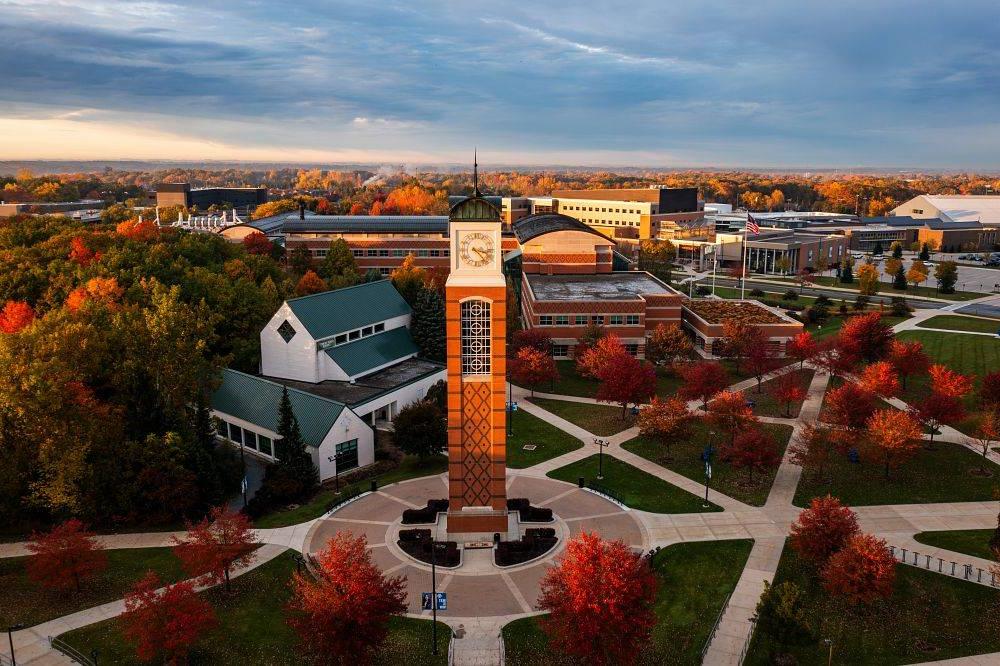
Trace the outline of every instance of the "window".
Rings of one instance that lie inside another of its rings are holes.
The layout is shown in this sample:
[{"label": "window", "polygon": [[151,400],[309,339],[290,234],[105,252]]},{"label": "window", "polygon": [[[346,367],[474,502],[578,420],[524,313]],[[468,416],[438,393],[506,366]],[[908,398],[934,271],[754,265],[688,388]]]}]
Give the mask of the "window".
[{"label": "window", "polygon": [[257,450],[257,437],[256,433],[248,430],[244,430],[244,445],[250,449]]},{"label": "window", "polygon": [[352,249],[352,253],[354,257],[363,257],[364,255],[364,250],[360,249]]},{"label": "window", "polygon": [[640,321],[639,315],[627,315],[626,318],[625,323],[632,326],[639,325]]},{"label": "window", "polygon": [[272,440],[270,438],[263,435],[257,435],[259,447],[259,451],[264,454],[270,456],[274,456]]},{"label": "window", "polygon": [[491,333],[491,303],[480,300],[469,300],[461,303],[460,314],[461,344],[461,362],[463,375],[478,375],[489,374],[491,369],[490,361],[491,351],[490,341]]},{"label": "window", "polygon": [[366,256],[369,257],[374,257],[378,256],[378,250],[376,249],[370,249],[366,250]]},{"label": "window", "polygon": [[358,450],[357,439],[336,444],[336,466],[338,474],[358,467]]},{"label": "window", "polygon": [[632,356],[636,356],[638,352],[638,344],[634,343],[624,344],[625,351]]},{"label": "window", "polygon": [[385,324],[383,323],[379,323],[374,325],[374,332],[377,333],[383,332],[385,329]]},{"label": "window", "polygon": [[575,318],[575,324],[578,325],[586,325],[587,323],[587,316],[585,315],[576,315]]},{"label": "window", "polygon": [[230,423],[229,426],[229,439],[238,444],[242,443],[242,430],[240,427]]},{"label": "window", "polygon": [[551,347],[552,356],[556,358],[565,358],[568,354],[568,345],[562,344],[552,344]]},{"label": "window", "polygon": [[349,340],[355,340],[360,338],[361,336],[361,331],[359,330],[354,330],[356,331],[351,331],[349,334]]},{"label": "window", "polygon": [[440,255],[440,251],[438,250],[431,250],[430,252],[430,256],[433,257],[439,257]]},{"label": "window", "polygon": [[568,322],[569,317],[565,315],[555,316],[555,325],[568,325],[569,321]]},{"label": "window", "polygon": [[393,249],[391,253],[392,258],[393,257],[401,257],[405,256],[404,254],[404,250],[402,249]]},{"label": "window", "polygon": [[443,257],[449,257],[450,255],[450,249],[445,249],[441,251]]},{"label": "window", "polygon": [[325,258],[328,253],[328,249],[314,249],[310,251],[314,258]]},{"label": "window", "polygon": [[914,208],[913,210],[912,208],[912,213],[917,214],[923,214],[925,210],[921,209]]},{"label": "window", "polygon": [[591,318],[591,323],[599,325],[603,325],[605,322],[605,317],[602,315],[592,315]]},{"label": "window", "polygon": [[392,271],[392,269],[388,267],[380,267],[378,270],[381,275],[386,276],[390,275]]},{"label": "window", "polygon": [[363,336],[369,336],[373,334],[373,327],[371,326],[367,326],[369,327],[364,327],[361,332],[362,337]]},{"label": "window", "polygon": [[342,334],[338,334],[335,338],[335,344],[342,344],[347,342],[348,341],[348,337],[346,333]]},{"label": "window", "polygon": [[539,325],[548,326],[552,325],[553,321],[552,316],[548,315],[540,315],[539,318]]},{"label": "window", "polygon": [[295,335],[296,331],[289,321],[285,320],[278,328],[277,331],[287,344]]},{"label": "window", "polygon": [[388,257],[390,253],[388,249],[379,249],[378,252],[378,256],[381,257]]},{"label": "window", "polygon": [[623,322],[623,317],[620,315],[611,315],[608,322],[612,325],[621,325]]}]

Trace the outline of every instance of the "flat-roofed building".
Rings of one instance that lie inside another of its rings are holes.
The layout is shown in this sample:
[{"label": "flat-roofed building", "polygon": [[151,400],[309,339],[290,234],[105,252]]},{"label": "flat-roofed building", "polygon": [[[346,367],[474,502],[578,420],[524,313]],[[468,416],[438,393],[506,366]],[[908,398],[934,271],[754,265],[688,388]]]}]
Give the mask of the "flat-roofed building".
[{"label": "flat-roofed building", "polygon": [[706,351],[717,355],[721,354],[724,337],[724,325],[727,320],[739,319],[763,331],[772,352],[778,355],[784,355],[787,342],[805,329],[803,323],[790,317],[776,308],[771,308],[757,301],[741,301],[717,299],[688,299],[684,301],[682,315],[684,328],[694,335],[696,345]]},{"label": "flat-roofed building", "polygon": [[834,230],[818,229],[785,229],[761,228],[760,233],[749,236],[744,247],[744,231],[728,232],[717,232],[711,236],[675,240],[680,258],[693,261],[696,270],[710,270],[715,262],[721,268],[742,264],[745,258],[749,272],[768,274],[795,274],[805,269],[818,270],[825,261],[826,267],[832,267],[841,261],[848,252],[849,238]]},{"label": "flat-roofed building", "polygon": [[890,216],[907,216],[917,219],[930,219],[937,218],[943,221],[960,222],[978,222],[987,227],[1000,227],[1000,195],[938,195],[924,194],[915,197],[890,211]]},{"label": "flat-roofed building", "polygon": [[575,218],[616,240],[634,241],[657,238],[668,239],[683,233],[688,227],[702,227],[705,213],[699,207],[696,188],[652,188],[581,190],[555,190],[551,196],[553,211]]},{"label": "flat-roofed building", "polygon": [[62,214],[86,221],[95,221],[100,219],[100,214],[107,204],[104,200],[94,199],[86,199],[73,202],[32,202],[6,203],[0,200],[0,217],[10,217],[23,214],[38,215],[58,215]]},{"label": "flat-roofed building", "polygon": [[895,215],[887,217],[865,218],[863,226],[848,228],[843,232],[850,236],[852,248],[867,251],[881,247],[885,252],[893,241],[898,241],[907,249],[915,243],[925,243],[944,252],[975,251],[991,251],[1000,241],[1000,226],[988,226],[975,219],[955,219],[925,216]]},{"label": "flat-roofed building", "polygon": [[181,206],[188,209],[195,208],[205,210],[213,206],[250,210],[268,201],[268,191],[266,187],[218,187],[192,188],[190,183],[161,183],[156,186],[156,207],[163,207]]}]

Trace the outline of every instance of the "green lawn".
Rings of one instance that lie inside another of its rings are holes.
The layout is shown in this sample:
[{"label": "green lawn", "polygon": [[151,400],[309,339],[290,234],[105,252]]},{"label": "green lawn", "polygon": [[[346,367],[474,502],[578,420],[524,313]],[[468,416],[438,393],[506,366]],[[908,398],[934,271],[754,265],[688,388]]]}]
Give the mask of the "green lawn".
[{"label": "green lawn", "polygon": [[[296,566],[290,551],[232,581],[234,595],[226,597],[218,587],[201,593],[213,605],[220,625],[197,644],[190,656],[190,664],[202,664],[244,666],[251,664],[300,664],[305,662],[298,654],[298,637],[286,623],[284,607],[290,596],[289,579]],[[376,663],[383,664],[419,663],[424,664],[445,664],[450,631],[440,622],[438,634],[439,656],[436,660],[429,653],[431,622],[406,618],[397,618],[392,621],[389,641]],[[100,651],[100,664],[138,664],[133,647],[122,636],[116,618],[66,633],[60,637],[86,655],[95,647]]]},{"label": "green lawn", "polygon": [[[524,410],[519,410],[512,415],[511,426],[514,434],[507,436],[507,466],[513,468],[525,468],[583,447],[583,442]],[[531,445],[536,448],[531,451],[524,450],[524,445]]]},{"label": "green lawn", "polygon": [[914,539],[920,543],[989,560],[995,560],[994,555],[989,545],[990,540],[994,533],[994,529],[975,529],[973,530],[959,530],[922,532],[915,535]]},{"label": "green lawn", "polygon": [[1000,327],[1000,320],[983,319],[958,315],[938,315],[917,323],[916,326],[922,328],[931,328],[995,334]]},{"label": "green lawn", "polygon": [[[688,436],[671,443],[669,461],[663,446],[657,441],[639,436],[623,444],[623,448],[699,483],[704,483],[704,463],[700,457],[711,439],[716,452],[713,461],[713,471],[709,488],[751,505],[762,506],[765,502],[778,468],[763,474],[755,473],[751,482],[746,471],[732,469],[728,464],[719,460],[720,434],[712,438],[709,434],[711,428],[702,419],[696,419]],[[780,424],[761,424],[762,428],[772,434],[778,445],[779,452],[783,453],[793,430],[791,426]]]},{"label": "green lawn", "polygon": [[989,372],[1000,369],[1000,339],[983,336],[960,335],[931,331],[906,330],[895,336],[901,340],[917,340],[922,343],[926,352],[936,363],[940,363],[965,374],[975,374],[977,378]]},{"label": "green lawn", "polygon": [[[324,486],[312,499],[292,509],[284,510],[268,514],[255,521],[255,528],[275,528],[293,525],[308,521],[323,515],[329,505],[338,496],[332,486]],[[403,480],[442,473],[447,470],[447,456],[439,455],[422,462],[414,456],[406,456],[397,468],[374,477],[377,481],[380,488]],[[371,480],[365,479],[355,482],[367,490]]]},{"label": "green lawn", "polygon": [[[802,295],[798,295],[796,299],[790,300],[783,298],[787,290],[776,286],[772,289],[764,289],[765,297],[760,297],[751,295],[751,289],[746,290],[745,294],[745,298],[765,301],[777,303],[778,307],[783,306],[808,306],[815,302],[815,297]],[[715,295],[721,298],[728,299],[739,299],[741,295],[740,289],[733,287],[728,287],[716,286],[715,291]],[[701,282],[700,285],[711,289],[711,282]],[[799,288],[795,285],[789,287],[797,292]]]},{"label": "green lawn", "polygon": [[[890,283],[880,282],[878,295],[889,296],[919,297],[921,296],[954,301],[965,301],[983,297],[988,294],[957,291],[950,294],[939,293],[936,288],[923,286],[917,287],[910,286],[905,290],[895,290]],[[815,276],[815,282],[817,286],[834,287],[856,291],[860,288],[856,277],[854,282],[847,284],[841,283],[836,276]],[[769,275],[768,279],[772,279]],[[856,264],[855,273],[857,268]]]},{"label": "green lawn", "polygon": [[145,575],[147,571],[154,570],[163,580],[173,582],[186,577],[177,558],[173,554],[170,548],[107,549],[108,568],[96,578],[84,583],[80,593],[64,594],[46,591],[28,578],[25,567],[28,557],[0,558],[0,626],[5,627],[18,623],[31,626],[75,612],[122,598],[131,585]]},{"label": "green lawn", "polygon": [[637,509],[657,513],[690,513],[706,511],[722,511],[720,507],[712,505],[707,509],[702,507],[703,499],[607,454],[603,456],[603,480],[598,480],[599,464],[598,454],[594,455],[549,472],[547,476],[576,484],[580,477],[603,486],[615,492],[627,506]]},{"label": "green lawn", "polygon": [[540,407],[598,436],[610,436],[634,426],[635,419],[630,410],[626,410],[626,417],[622,420],[622,410],[620,406],[601,404],[582,403],[559,400],[539,398],[534,398],[530,400]]},{"label": "green lawn", "polygon": [[[650,644],[636,662],[643,665],[662,664],[698,664],[703,647],[727,596],[733,591],[751,550],[752,540],[731,540],[727,541],[683,543],[669,546],[653,556],[652,565],[659,584],[655,609],[658,622],[653,631]],[[576,663],[568,657],[553,653],[537,619],[533,617],[514,621],[503,628],[506,662],[510,666],[559,666]]]},{"label": "green lawn", "polygon": [[[786,403],[780,403],[770,394],[770,389],[776,385],[779,379],[775,378],[762,383],[760,392],[758,394],[756,385],[744,391],[747,400],[754,402],[753,413],[758,416],[789,418],[797,418],[804,400],[791,403],[790,410],[786,412]],[[799,385],[806,391],[815,374],[812,369],[805,368],[801,370],[797,369],[791,372],[797,377]]]},{"label": "green lawn", "polygon": [[794,500],[796,506],[805,506],[814,497],[829,493],[850,505],[914,504],[919,503],[992,501],[1000,468],[987,462],[987,468],[993,471],[994,477],[984,477],[972,473],[980,467],[982,457],[958,444],[936,442],[934,451],[921,447],[912,458],[891,472],[890,481],[885,481],[883,467],[878,459],[866,460],[866,451],[861,448],[861,462],[853,465],[846,456],[835,455],[827,471],[832,478],[832,483],[827,483],[809,473],[803,473]]},{"label": "green lawn", "polygon": [[809,666],[825,666],[828,662],[828,649],[822,642],[823,638],[833,640],[833,664],[886,666],[934,661],[992,652],[1000,650],[1000,635],[995,630],[999,592],[990,588],[906,565],[896,565],[897,578],[892,596],[867,608],[847,606],[825,592],[816,580],[813,570],[801,562],[790,548],[786,547],[775,578],[776,582],[791,581],[801,586],[806,593],[805,614],[813,635],[798,644],[786,647],[777,647],[770,638],[759,633],[755,636],[745,664],[762,666],[776,663],[776,654],[790,653],[796,660],[786,662]]}]

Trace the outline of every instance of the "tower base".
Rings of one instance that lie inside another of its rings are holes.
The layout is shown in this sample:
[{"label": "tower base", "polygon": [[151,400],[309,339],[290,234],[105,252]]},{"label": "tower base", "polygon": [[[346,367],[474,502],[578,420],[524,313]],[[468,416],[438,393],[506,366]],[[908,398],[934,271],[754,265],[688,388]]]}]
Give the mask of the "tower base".
[{"label": "tower base", "polygon": [[458,510],[449,510],[447,517],[447,534],[464,533],[499,533],[504,536],[508,531],[509,522],[507,510],[495,510],[487,508],[481,509],[477,507],[468,507]]}]

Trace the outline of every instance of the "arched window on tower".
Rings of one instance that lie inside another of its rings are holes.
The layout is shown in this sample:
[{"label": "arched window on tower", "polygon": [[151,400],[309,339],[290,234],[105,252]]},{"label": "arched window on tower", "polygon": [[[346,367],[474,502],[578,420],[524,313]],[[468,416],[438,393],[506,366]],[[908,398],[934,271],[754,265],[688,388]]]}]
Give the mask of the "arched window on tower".
[{"label": "arched window on tower", "polygon": [[480,300],[469,300],[461,303],[461,364],[463,376],[488,375],[491,371],[491,305],[488,301]]}]

